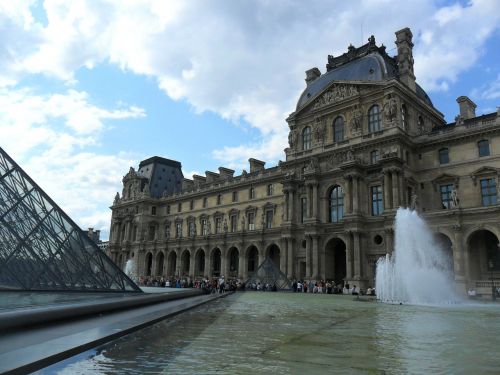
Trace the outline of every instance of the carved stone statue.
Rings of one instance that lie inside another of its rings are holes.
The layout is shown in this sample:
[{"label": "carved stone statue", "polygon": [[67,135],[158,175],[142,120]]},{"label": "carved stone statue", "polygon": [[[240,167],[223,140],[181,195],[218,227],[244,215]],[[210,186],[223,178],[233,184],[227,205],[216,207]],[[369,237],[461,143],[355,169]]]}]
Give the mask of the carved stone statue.
[{"label": "carved stone statue", "polygon": [[315,120],[314,129],[314,134],[316,143],[321,144],[324,142],[326,131],[326,122],[324,118],[317,117]]},{"label": "carved stone statue", "polygon": [[458,193],[456,189],[454,187],[453,190],[451,192],[451,196],[453,207],[458,208],[459,206],[459,202]]},{"label": "carved stone statue", "polygon": [[263,209],[263,212],[261,214],[261,219],[262,229],[265,229],[265,223],[266,225],[265,218],[265,213]]},{"label": "carved stone statue", "polygon": [[120,198],[120,196],[118,192],[117,192],[115,196],[113,204],[115,205],[119,202]]},{"label": "carved stone statue", "polygon": [[243,214],[241,222],[241,230],[245,230],[245,217]]},{"label": "carved stone statue", "polygon": [[223,228],[224,233],[227,233],[228,232],[228,228],[227,219],[225,218],[224,217]]},{"label": "carved stone statue", "polygon": [[410,206],[411,210],[417,210],[418,204],[418,197],[414,192],[411,196],[411,201]]},{"label": "carved stone statue", "polygon": [[388,122],[392,122],[396,119],[397,111],[397,102],[395,98],[390,94],[386,98],[384,106],[384,114],[385,118]]},{"label": "carved stone statue", "polygon": [[207,230],[207,234],[211,234],[211,221],[209,220],[207,220],[207,226],[206,224]]},{"label": "carved stone statue", "polygon": [[295,148],[297,144],[298,137],[297,132],[296,130],[292,130],[289,132],[288,139],[289,145],[291,149],[295,149]]},{"label": "carved stone statue", "polygon": [[362,128],[362,113],[357,105],[353,108],[353,109],[351,113],[351,120],[350,124],[351,128],[351,133],[354,134],[361,132]]}]

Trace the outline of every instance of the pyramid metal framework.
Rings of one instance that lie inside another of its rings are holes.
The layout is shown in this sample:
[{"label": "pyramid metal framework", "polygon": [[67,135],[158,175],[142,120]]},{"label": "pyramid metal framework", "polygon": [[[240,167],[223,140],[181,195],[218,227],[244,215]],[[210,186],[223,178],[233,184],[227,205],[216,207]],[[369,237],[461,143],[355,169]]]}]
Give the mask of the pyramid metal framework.
[{"label": "pyramid metal framework", "polygon": [[0,146],[0,290],[119,292],[142,292],[139,287],[116,266],[97,246],[8,155]]},{"label": "pyramid metal framework", "polygon": [[260,282],[262,286],[263,285],[268,284],[272,286],[275,285],[277,289],[291,289],[292,285],[291,281],[287,278],[285,274],[277,267],[270,257],[266,257],[264,260],[246,283],[247,288],[252,284],[256,284]]}]

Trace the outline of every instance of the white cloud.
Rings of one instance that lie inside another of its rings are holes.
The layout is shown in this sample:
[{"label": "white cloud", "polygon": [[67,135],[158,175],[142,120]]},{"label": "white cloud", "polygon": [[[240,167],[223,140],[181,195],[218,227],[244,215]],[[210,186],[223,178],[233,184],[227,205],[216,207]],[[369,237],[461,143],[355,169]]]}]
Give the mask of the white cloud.
[{"label": "white cloud", "polygon": [[[120,153],[116,155],[101,155],[85,150],[87,146],[95,145],[99,142],[100,134],[105,128],[104,122],[109,120],[145,117],[144,109],[132,106],[109,110],[91,104],[87,93],[69,90],[64,94],[40,95],[28,89],[1,88],[0,93],[0,132],[3,136],[1,146],[26,170],[29,175],[73,217],[84,227],[108,228],[110,213],[108,208],[117,190],[121,189],[120,181],[128,167],[136,164],[136,157],[127,153]],[[96,217],[100,218],[98,222],[88,221]],[[102,233],[107,236],[106,230]]]},{"label": "white cloud", "polygon": [[495,100],[500,98],[500,74],[498,74],[495,80],[472,91],[471,96],[476,99]]}]

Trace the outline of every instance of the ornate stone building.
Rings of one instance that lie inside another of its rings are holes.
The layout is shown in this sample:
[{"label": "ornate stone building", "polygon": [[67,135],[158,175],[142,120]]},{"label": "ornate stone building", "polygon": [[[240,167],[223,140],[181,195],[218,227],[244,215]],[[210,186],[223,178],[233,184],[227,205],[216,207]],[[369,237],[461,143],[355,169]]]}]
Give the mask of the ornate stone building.
[{"label": "ornate stone building", "polygon": [[397,56],[389,57],[384,46],[377,46],[373,36],[360,48],[349,46],[348,51],[339,57],[329,56],[324,75],[316,67],[306,71],[306,88],[300,97],[296,109],[287,119],[290,130],[285,162],[267,169],[263,162],[250,158],[250,170],[234,177],[234,171],[225,168],[183,180],[180,163],[157,157],[142,161],[137,172],[132,168],[124,178],[122,195],[116,197],[113,205],[109,254],[122,267],[129,257],[137,260],[138,274],[192,277],[225,275],[247,279],[267,255],[291,278],[344,281],[365,287],[373,284],[375,264],[378,258],[392,251],[394,239],[393,224],[397,207],[414,207],[425,217],[450,260],[457,284],[461,289],[472,288],[484,293],[491,292],[491,279],[500,279],[500,207],[497,203],[500,165],[500,111],[476,117],[474,103],[464,95],[457,99],[459,113],[453,123],[448,124],[422,88],[416,83],[413,70],[412,33],[406,28],[396,32]]}]

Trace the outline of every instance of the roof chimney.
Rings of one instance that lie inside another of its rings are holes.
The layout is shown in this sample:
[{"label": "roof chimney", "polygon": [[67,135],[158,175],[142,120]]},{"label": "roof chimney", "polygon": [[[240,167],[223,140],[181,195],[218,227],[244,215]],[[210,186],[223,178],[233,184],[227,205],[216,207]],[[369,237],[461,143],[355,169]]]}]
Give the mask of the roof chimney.
[{"label": "roof chimney", "polygon": [[412,33],[409,28],[405,28],[395,32],[396,36],[397,54],[397,61],[398,65],[399,77],[400,81],[408,87],[415,92],[416,88],[415,77],[413,67],[414,61],[412,51],[413,47],[412,38]]},{"label": "roof chimney", "polygon": [[475,110],[477,106],[473,101],[466,96],[461,96],[456,99],[456,100],[459,105],[460,113],[460,115],[464,120],[476,117]]},{"label": "roof chimney", "polygon": [[219,174],[222,179],[231,179],[233,176],[235,171],[227,168],[221,167],[219,167],[218,170],[219,170]]},{"label": "roof chimney", "polygon": [[315,80],[322,75],[321,74],[321,73],[317,66],[306,71],[306,79],[305,79],[307,87],[309,85]]},{"label": "roof chimney", "polygon": [[250,173],[259,171],[264,170],[264,168],[265,162],[252,158],[249,159],[250,169]]},{"label": "roof chimney", "polygon": [[220,177],[218,173],[213,172],[209,171],[207,171],[205,172],[206,178],[206,182],[209,183],[217,181],[219,178]]}]

